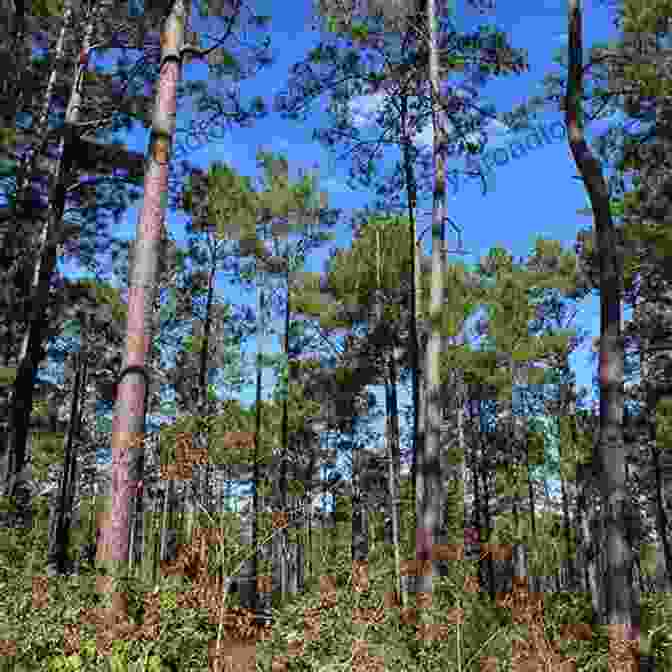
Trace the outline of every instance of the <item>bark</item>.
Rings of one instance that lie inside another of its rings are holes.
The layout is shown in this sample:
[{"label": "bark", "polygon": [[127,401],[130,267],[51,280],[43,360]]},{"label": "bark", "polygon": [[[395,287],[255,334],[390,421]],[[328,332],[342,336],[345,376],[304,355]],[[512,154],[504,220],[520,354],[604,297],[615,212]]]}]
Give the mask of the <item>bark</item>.
[{"label": "bark", "polygon": [[[214,301],[215,260],[213,255],[211,270],[208,275],[208,285],[206,301],[205,318],[203,329],[203,339],[200,352],[197,389],[195,390],[197,414],[203,418],[208,418],[210,405],[208,399],[209,345],[212,326],[212,312]],[[190,524],[190,528],[197,522],[200,507],[199,502],[205,502],[207,511],[208,494],[208,471],[200,464],[194,470],[193,477],[190,484],[191,510],[190,514],[193,519]],[[198,449],[207,451],[209,444],[209,425],[207,430],[199,429],[195,438]],[[190,538],[191,528],[188,532],[188,538]]]},{"label": "bark", "polygon": [[[289,433],[288,428],[288,397],[289,389],[287,389],[287,395],[282,404],[281,435],[281,458],[279,474],[279,479],[274,480],[275,498],[275,507],[277,512],[287,512],[287,468]],[[279,593],[281,601],[285,600],[289,588],[288,563],[289,542],[287,529],[283,529],[273,540],[275,562],[278,564],[276,571],[280,579]],[[285,305],[283,347],[286,357],[289,358],[290,303],[290,288],[289,265],[286,280],[287,295]]]},{"label": "bark", "polygon": [[566,553],[566,562],[569,580],[569,585],[565,589],[571,589],[576,591],[580,590],[577,580],[574,558],[572,557],[571,522],[569,512],[569,500],[567,490],[567,485],[565,480],[561,475],[560,480],[561,495],[563,515],[563,533],[565,541]]},{"label": "bark", "polygon": [[67,553],[76,479],[77,452],[75,443],[78,438],[82,403],[80,399],[86,389],[87,350],[86,345],[86,328],[83,324],[80,352],[75,355],[76,359],[75,376],[68,428],[64,443],[64,455],[63,470],[60,481],[58,494],[52,511],[53,523],[50,527],[47,556],[47,573],[51,575],[58,573],[65,574],[67,566]]},{"label": "bark", "polygon": [[[152,340],[152,321],[150,313],[154,303],[159,267],[160,245],[165,214],[172,140],[175,132],[177,87],[180,80],[185,32],[188,9],[182,0],[174,0],[169,7],[162,30],[160,71],[150,137],[144,184],[144,196],[136,233],[137,244],[129,286],[126,348],[118,385],[112,436],[112,502],[110,520],[102,529],[102,543],[101,565],[111,565],[115,577],[128,555],[130,502],[138,484],[138,472],[144,447],[143,442],[147,396],[149,383],[146,363]],[[111,616],[115,611],[125,618],[126,608],[122,599],[113,601]]]},{"label": "bark", "polygon": [[[589,580],[589,576],[586,549],[589,539],[586,534],[585,519],[585,515],[582,511],[581,506],[581,489],[577,487],[576,509],[575,524],[577,536],[577,566],[583,569],[580,576],[581,588],[583,592],[589,592],[593,598],[596,594],[592,589]],[[595,608],[593,613],[597,614]],[[593,608],[595,603],[593,599]]]},{"label": "bark", "polygon": [[160,503],[160,499],[157,492],[156,496],[152,497],[147,516],[148,520],[148,524],[143,525],[144,532],[141,559],[141,575],[143,580],[154,583],[156,575],[155,573],[157,561],[157,549],[160,543],[160,528],[157,530],[156,520],[158,515],[157,511]]},{"label": "bark", "polygon": [[307,572],[308,582],[312,578],[314,569],[313,564],[313,538],[312,534],[313,522],[313,498],[312,481],[316,458],[315,452],[314,439],[312,433],[305,433],[305,441],[306,451],[309,456],[307,475],[305,479],[308,498],[307,499],[307,516],[306,520],[307,528],[307,541],[308,545],[307,556]]},{"label": "bark", "polygon": [[174,559],[168,551],[168,538],[171,527],[169,523],[172,515],[175,496],[175,482],[173,478],[164,481],[164,491],[162,519],[160,533],[161,545],[160,543],[159,561],[168,561]]},{"label": "bark", "polygon": [[581,558],[580,563],[584,570],[584,582],[590,592],[594,618],[596,623],[604,624],[605,610],[605,589],[601,580],[599,562],[600,564],[599,549],[603,541],[601,537],[594,495],[595,481],[595,476],[591,465],[580,464],[577,468],[577,485],[578,489],[577,508],[577,520],[578,528],[581,534]]},{"label": "bark", "polygon": [[417,239],[417,228],[415,216],[416,196],[416,184],[410,154],[410,146],[411,140],[407,132],[407,95],[401,94],[401,123],[403,135],[403,143],[402,147],[407,195],[410,230],[411,287],[409,293],[409,360],[411,371],[411,376],[413,407],[412,460],[411,470],[412,492],[416,491],[417,469],[416,463],[418,447],[424,440],[424,433],[421,426],[421,420],[422,414],[420,392],[420,366],[419,359],[420,355],[418,337],[418,315],[421,295],[420,248]]},{"label": "bark", "polygon": [[[217,485],[218,499],[217,501],[218,505],[217,509],[220,514],[228,510],[225,504],[225,489],[227,486],[227,482],[228,480],[226,475],[228,471],[228,466],[224,466],[221,471],[222,477],[222,482]],[[217,475],[221,472],[218,470]]]},{"label": "bark", "polygon": [[369,548],[369,541],[367,511],[361,489],[361,477],[362,463],[361,448],[353,439],[353,447],[352,504],[352,539],[351,552],[353,564],[356,563],[368,562]]},{"label": "bark", "polygon": [[251,576],[248,580],[248,589],[244,599],[241,591],[241,603],[245,601],[244,607],[256,611],[258,604],[258,594],[256,589],[258,572],[258,555],[257,550],[259,538],[258,522],[259,508],[259,496],[258,489],[260,476],[259,469],[260,446],[261,438],[262,401],[261,397],[262,389],[262,368],[261,364],[263,333],[263,315],[265,304],[264,286],[258,285],[258,290],[259,301],[257,319],[257,347],[256,412],[254,442],[253,471],[253,498],[251,518],[252,526],[251,540],[254,551],[250,563],[246,563],[247,571]]},{"label": "bark", "polygon": [[599,374],[600,392],[600,426],[597,450],[597,474],[601,481],[603,505],[606,527],[606,570],[604,576],[607,597],[608,623],[613,626],[622,625],[625,630],[625,637],[638,643],[640,623],[640,606],[633,587],[633,554],[627,540],[626,519],[628,511],[628,498],[625,468],[626,458],[622,427],[623,405],[624,346],[621,334],[621,296],[622,272],[618,258],[615,231],[610,208],[610,196],[601,165],[590,150],[584,135],[582,101],[583,73],[581,25],[582,21],[580,0],[569,0],[568,9],[569,56],[565,116],[570,149],[587,191],[594,216],[600,280],[600,348]]},{"label": "bark", "polygon": [[[520,536],[521,532],[520,505],[519,496],[514,492],[512,504],[512,512],[514,528],[517,532],[513,546],[513,559],[514,575],[529,584],[527,556],[525,544],[521,543]],[[514,488],[518,489],[517,477],[513,474]],[[511,463],[509,466],[510,473],[514,471],[515,464]]]},{"label": "bark", "polygon": [[429,76],[432,93],[434,144],[433,150],[435,175],[432,229],[432,257],[430,323],[430,334],[426,354],[426,432],[424,446],[418,455],[416,505],[416,558],[418,562],[418,578],[415,589],[418,594],[432,595],[433,587],[433,577],[438,569],[436,563],[432,561],[433,547],[438,537],[442,496],[441,490],[440,439],[441,422],[440,375],[440,358],[442,342],[441,327],[445,270],[445,260],[443,248],[443,226],[445,211],[445,175],[443,154],[444,134],[438,110],[439,81],[439,70],[435,0],[426,0],[426,7],[429,59]]},{"label": "bark", "polygon": [[[287,543],[289,564],[287,573],[288,577],[288,594],[293,596],[297,595],[302,591],[305,577],[304,556],[304,549],[298,533],[301,523],[298,521],[302,520],[297,516],[298,498],[292,495],[288,497],[288,505],[291,511],[290,527],[296,531],[296,542]],[[296,472],[294,467],[292,471],[294,479],[296,477]]]},{"label": "bark", "polygon": [[[527,443],[524,447],[526,461],[525,462],[528,485],[528,498],[530,510],[531,533],[531,543],[536,543],[535,503],[534,496],[532,472],[530,467],[528,446]],[[530,590],[534,592],[538,592],[538,577],[531,575],[530,578]]]},{"label": "bark", "polygon": [[[567,556],[567,562],[570,584],[573,590],[580,591],[579,580],[574,557],[571,552],[572,547],[571,532],[572,527],[570,519],[569,508],[570,493],[568,492],[568,486],[561,467],[560,474],[560,481],[563,518],[563,525]],[[576,406],[574,399],[574,391],[568,386],[564,388],[565,393],[561,399],[562,418],[566,418],[570,430],[576,430],[576,420],[575,416]],[[559,449],[560,464],[563,464],[565,439],[561,431]],[[571,446],[576,447],[577,443],[576,431],[570,438],[568,430],[567,437]],[[566,372],[569,366],[567,358],[565,358],[564,365]],[[569,487],[575,496],[576,488]]]},{"label": "bark", "polygon": [[661,459],[661,450],[657,443],[656,416],[656,408],[658,400],[658,391],[650,373],[648,357],[649,357],[650,344],[648,339],[642,339],[641,370],[641,377],[647,386],[646,395],[646,415],[649,440],[651,447],[651,458],[655,479],[655,513],[656,531],[662,547],[665,569],[664,576],[661,582],[667,592],[672,591],[672,548],[667,533],[668,523],[663,494],[663,477]]},{"label": "bark", "polygon": [[145,498],[142,484],[142,480],[144,473],[144,451],[138,456],[137,470],[139,485],[138,489],[131,498],[130,504],[132,508],[130,519],[131,523],[129,527],[129,550],[128,559],[129,573],[133,568],[134,564],[139,563],[142,557],[142,542],[144,531],[144,524],[143,515]]},{"label": "bark", "polygon": [[395,573],[395,586],[397,594],[402,606],[406,606],[406,594],[402,592],[401,575],[400,500],[400,456],[399,429],[396,386],[396,368],[394,355],[390,354],[388,362],[388,377],[386,387],[386,409],[388,421],[387,432],[388,460],[388,499],[390,508],[389,512],[392,530],[392,543],[394,551]]},{"label": "bark", "polygon": [[[441,510],[441,544],[456,543],[448,537],[450,525],[455,521],[465,522],[465,499],[467,492],[464,486],[465,476],[464,453],[465,443],[464,438],[463,377],[461,371],[454,369],[450,375],[450,383],[442,386],[443,391],[442,410],[441,470],[443,480],[442,491],[444,495]],[[449,568],[448,561],[439,562],[441,576],[446,576]],[[475,551],[475,546],[470,543],[465,546],[465,558]],[[464,528],[458,535],[457,543],[464,543]],[[449,339],[457,346],[461,337],[459,336]],[[457,508],[451,510],[451,504]]]},{"label": "bark", "polygon": [[[484,461],[481,467],[481,476],[483,484],[483,494],[484,517],[486,528],[489,532],[493,527],[489,504],[488,471]],[[490,592],[490,597],[494,603],[496,593],[495,572],[493,555],[491,550],[487,555],[488,571],[488,580]]]},{"label": "bark", "polygon": [[188,483],[185,484],[185,507],[182,511],[182,519],[184,526],[184,535],[187,543],[190,543],[197,513],[198,508],[197,503],[197,493],[199,490],[199,475],[198,468],[190,467],[190,475],[188,478]]},{"label": "bark", "polygon": [[252,610],[256,610],[257,602],[256,580],[257,574],[257,552],[250,556],[249,554],[255,543],[255,535],[257,531],[255,510],[253,501],[252,508],[248,505],[240,514],[241,519],[240,524],[240,542],[243,547],[246,558],[242,564],[238,584],[240,601],[241,607]]},{"label": "bark", "polygon": [[[481,556],[481,545],[483,541],[482,510],[481,496],[479,480],[480,454],[480,441],[477,434],[473,431],[472,436],[476,444],[472,446],[470,453],[471,457],[471,462],[470,467],[471,471],[473,496],[471,516],[471,525],[478,531],[479,559],[479,569],[478,571],[479,583],[482,587],[485,583],[484,561]],[[473,402],[469,399],[470,418],[473,424]]]},{"label": "bark", "polygon": [[511,360],[509,367],[511,378],[511,401],[507,399],[504,405],[506,417],[505,421],[506,425],[505,429],[508,433],[509,439],[506,449],[506,470],[513,486],[512,501],[512,513],[514,528],[513,559],[514,575],[527,582],[529,581],[526,546],[521,540],[521,504],[520,500],[518,470],[519,462],[518,457],[522,441],[520,420],[514,412],[513,391],[517,382],[517,372],[515,364]]}]

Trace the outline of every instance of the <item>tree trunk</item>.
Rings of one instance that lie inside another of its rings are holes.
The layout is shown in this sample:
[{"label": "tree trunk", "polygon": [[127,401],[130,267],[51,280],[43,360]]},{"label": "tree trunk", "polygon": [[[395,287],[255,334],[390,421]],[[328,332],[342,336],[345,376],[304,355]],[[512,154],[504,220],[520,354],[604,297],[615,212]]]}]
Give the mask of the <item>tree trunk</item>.
[{"label": "tree trunk", "polygon": [[[48,323],[47,310],[50,284],[57,262],[57,246],[60,241],[62,220],[65,204],[67,183],[77,158],[75,123],[79,120],[82,103],[82,83],[87,67],[93,35],[100,14],[109,10],[109,2],[102,2],[93,6],[85,28],[79,60],[76,64],[70,96],[65,113],[65,121],[51,173],[47,214],[37,244],[37,262],[34,268],[30,292],[29,313],[18,359],[17,375],[13,385],[10,405],[11,427],[8,472],[3,475],[6,480],[6,493],[11,496],[17,488],[23,489],[24,475],[29,476],[30,465],[25,464],[25,451],[34,391],[34,382],[39,365],[45,354],[44,345]],[[37,160],[44,149],[50,109],[57,74],[64,66],[64,37],[72,19],[73,8],[70,2],[64,4],[64,22],[56,47],[56,65],[49,80],[37,132],[37,145],[34,151],[22,164],[18,175],[20,197],[29,186],[37,165]],[[22,501],[26,496],[17,493]],[[18,232],[18,220],[14,226]]]},{"label": "tree trunk", "polygon": [[[584,515],[581,509],[581,490],[577,487],[576,510],[575,522],[577,538],[577,567],[583,568],[580,576],[581,588],[582,592],[588,592],[594,597],[597,593],[593,591],[589,580],[588,563],[588,557],[586,551],[587,545],[589,542],[589,537],[586,533],[587,529]],[[593,598],[593,607],[595,612],[595,604]]]},{"label": "tree trunk", "polygon": [[388,479],[389,515],[391,520],[392,534],[392,543],[394,551],[395,571],[395,586],[397,594],[402,606],[406,607],[407,595],[402,591],[401,578],[401,571],[400,488],[400,459],[399,428],[396,386],[396,366],[393,353],[391,353],[388,362],[388,378],[386,388],[386,408],[388,420],[387,433],[388,459]]},{"label": "tree trunk", "polygon": [[199,465],[193,465],[190,469],[190,476],[185,484],[185,509],[183,513],[185,528],[184,528],[186,543],[191,543],[191,539],[194,527],[195,527],[198,510],[198,500],[200,489],[200,472]]},{"label": "tree trunk", "polygon": [[[129,505],[137,486],[140,458],[144,449],[143,442],[147,396],[149,385],[148,374],[145,364],[152,341],[150,312],[154,303],[159,267],[160,245],[165,216],[171,148],[176,122],[177,87],[181,77],[182,52],[189,9],[182,0],[173,0],[162,27],[161,66],[152,123],[144,183],[144,197],[136,234],[136,248],[129,290],[126,348],[118,385],[112,437],[112,472],[113,490],[111,518],[102,531],[103,547],[102,563],[111,565],[114,576],[128,555]],[[113,604],[113,610],[125,613],[123,603]]]},{"label": "tree trunk", "polygon": [[440,385],[440,358],[442,342],[441,323],[444,295],[445,260],[443,246],[443,225],[445,213],[445,177],[443,152],[444,134],[438,109],[439,73],[437,23],[434,0],[426,0],[426,18],[428,35],[429,67],[432,100],[434,141],[433,151],[434,161],[434,196],[432,226],[432,272],[431,277],[430,332],[426,355],[426,433],[424,445],[417,457],[416,528],[416,556],[418,567],[416,590],[419,599],[421,594],[430,599],[433,591],[433,578],[438,568],[433,559],[433,547],[438,537],[442,502],[440,452],[441,410]]},{"label": "tree trunk", "polygon": [[494,603],[496,591],[496,586],[494,562],[492,551],[492,543],[490,537],[490,532],[493,526],[490,512],[489,501],[488,470],[483,460],[480,467],[481,476],[483,484],[483,500],[484,522],[488,531],[490,551],[487,556],[488,570],[488,579],[491,599]]},{"label": "tree trunk", "polygon": [[613,626],[622,626],[624,638],[639,643],[640,617],[639,602],[633,588],[633,553],[627,542],[626,523],[628,508],[625,467],[626,457],[622,431],[623,395],[624,346],[621,334],[621,294],[622,274],[617,254],[615,231],[610,208],[609,192],[600,163],[593,155],[584,137],[582,101],[583,84],[582,21],[580,0],[569,0],[568,11],[569,54],[565,118],[570,149],[589,196],[595,222],[596,248],[599,258],[600,294],[600,353],[599,370],[600,392],[600,429],[597,449],[598,475],[601,480],[604,516],[606,521],[606,537],[605,542],[607,565],[604,577],[608,604],[608,623]]},{"label": "tree trunk", "polygon": [[415,497],[417,475],[417,467],[416,463],[419,444],[424,441],[424,429],[421,421],[422,415],[420,391],[420,354],[418,338],[418,316],[420,308],[421,290],[420,248],[417,239],[417,229],[415,217],[416,195],[416,185],[410,153],[411,140],[408,136],[406,120],[407,116],[407,96],[402,94],[401,99],[401,123],[403,135],[403,156],[410,228],[411,287],[409,293],[409,359],[411,371],[413,410],[412,453],[411,478],[413,497]]},{"label": "tree trunk", "polygon": [[[656,512],[656,527],[662,548],[665,566],[665,587],[666,592],[672,592],[672,549],[667,531],[668,529],[668,520],[665,509],[665,505],[663,497],[663,482],[660,449],[656,446],[655,429],[655,424],[653,430],[654,436],[652,443],[652,459],[654,465],[656,488],[656,496],[655,500]],[[655,417],[655,406],[654,408],[654,419]]]},{"label": "tree trunk", "polygon": [[[464,528],[466,507],[465,502],[466,493],[464,455],[464,408],[463,379],[461,371],[452,369],[449,382],[443,385],[442,415],[441,464],[443,483],[441,490],[444,496],[441,509],[440,544],[454,543],[464,544]],[[449,530],[456,521],[462,521],[462,529],[458,534],[457,540],[449,538]],[[443,559],[439,564],[439,573],[443,576],[448,576],[449,561]],[[476,549],[470,540],[464,547],[465,559]],[[456,346],[459,341],[459,336],[450,339]]]},{"label": "tree trunk", "polygon": [[578,489],[577,508],[577,518],[578,528],[581,533],[581,558],[580,563],[585,572],[584,581],[590,592],[594,616],[597,623],[603,623],[605,614],[605,595],[604,586],[600,579],[599,562],[599,549],[603,541],[600,535],[600,526],[597,521],[599,515],[596,510],[593,492],[595,486],[593,470],[590,465],[578,465],[577,470],[577,485]]},{"label": "tree trunk", "polygon": [[506,417],[505,421],[509,439],[506,449],[506,470],[513,488],[512,499],[512,513],[514,529],[513,558],[514,575],[525,585],[529,584],[527,553],[526,546],[522,539],[521,524],[521,504],[519,490],[519,475],[518,471],[520,450],[522,443],[520,419],[515,414],[513,401],[515,388],[518,382],[516,365],[512,360],[509,364],[511,380],[511,401],[507,398],[504,404]]},{"label": "tree trunk", "polygon": [[[526,548],[524,543],[520,541],[521,527],[520,510],[519,506],[520,504],[518,495],[514,493],[512,505],[512,512],[514,528],[516,531],[516,537],[513,546],[513,560],[514,574],[524,585],[529,585],[528,569]],[[518,485],[518,480],[514,473],[513,477],[515,489]],[[514,471],[516,465],[511,463],[509,470],[510,472]]]},{"label": "tree trunk", "polygon": [[[537,536],[536,535],[535,506],[533,484],[533,479],[529,459],[529,447],[526,443],[524,447],[525,455],[525,462],[528,485],[528,498],[530,510],[530,518],[531,532],[530,547],[536,543]],[[535,592],[539,592],[538,583],[538,578],[534,575],[530,575],[530,591]],[[528,546],[528,554],[530,550]]]},{"label": "tree trunk", "polygon": [[353,491],[352,496],[352,540],[351,553],[353,566],[357,563],[368,563],[369,548],[367,512],[361,490],[361,449],[354,440],[353,443],[353,464],[352,487]]},{"label": "tree trunk", "polygon": [[[8,231],[3,237],[0,252],[5,263],[11,260],[22,224],[28,222],[32,224],[30,186],[36,170],[37,159],[44,150],[49,123],[49,118],[59,67],[64,67],[65,51],[65,38],[72,21],[73,9],[71,1],[63,4],[63,21],[54,50],[54,65],[48,79],[42,105],[35,132],[35,140],[30,150],[24,153],[18,165],[16,177],[16,201],[13,221]],[[17,31],[16,40],[25,30],[25,4],[20,2],[16,5]],[[11,266],[8,274],[9,278],[21,263],[19,258]],[[32,49],[21,49],[29,59]],[[20,98],[26,93],[24,87],[20,87]],[[25,64],[26,69],[30,65],[29,60]],[[17,69],[17,74],[23,71]]]},{"label": "tree trunk", "polygon": [[[575,415],[576,409],[574,388],[568,385],[563,388],[564,395],[561,399],[561,408],[562,414],[561,418],[559,451],[560,465],[560,481],[563,516],[563,525],[566,548],[568,569],[571,588],[576,591],[580,589],[575,560],[572,553],[572,537],[571,533],[572,525],[569,512],[569,503],[570,495],[568,488],[572,495],[576,496],[576,486],[569,486],[563,474],[566,452],[563,448],[565,442],[575,448],[578,441],[576,433],[571,430],[576,428],[576,419]],[[563,419],[568,430],[563,435],[562,426]],[[567,358],[563,364],[567,372],[569,367]]]},{"label": "tree trunk", "polygon": [[[287,467],[289,435],[288,430],[288,398],[289,390],[288,388],[282,406],[281,433],[281,451],[279,475],[279,479],[274,480],[275,511],[283,515],[287,515]],[[273,539],[274,558],[277,565],[276,572],[280,579],[279,593],[281,602],[285,600],[289,586],[289,569],[288,565],[289,541],[287,527],[278,533]],[[287,293],[285,303],[283,346],[285,356],[289,359],[290,300],[290,293],[289,270],[285,281]]]},{"label": "tree trunk", "polygon": [[306,557],[307,563],[306,572],[308,581],[310,581],[314,574],[313,555],[313,494],[312,481],[316,458],[315,453],[314,436],[310,430],[304,434],[305,442],[305,452],[309,455],[309,459],[306,478],[304,480],[306,484],[307,503],[306,508],[307,540],[307,550]]},{"label": "tree trunk", "polygon": [[[16,83],[20,83],[19,75],[25,72],[30,64],[31,42],[26,40],[26,3],[22,0],[14,0],[14,13],[10,20],[8,32],[11,36],[11,42],[8,42],[6,51],[9,58],[5,61],[15,78]],[[16,120],[17,114],[22,107],[26,92],[24,87],[18,86],[13,90],[10,82],[12,77],[8,77],[5,81],[6,85],[0,92],[4,101],[8,102],[3,115],[6,119],[5,123],[11,127],[10,118]]]},{"label": "tree trunk", "polygon": [[657,535],[663,552],[665,570],[657,583],[664,585],[666,592],[672,592],[672,548],[667,534],[668,522],[663,494],[663,477],[661,459],[661,451],[657,442],[657,434],[656,409],[659,397],[657,386],[650,369],[649,360],[652,345],[649,338],[640,337],[641,343],[640,365],[641,371],[641,377],[647,386],[646,395],[646,416],[651,452],[651,460],[655,476],[655,519]]},{"label": "tree trunk", "polygon": [[[208,285],[204,326],[203,331],[203,340],[200,355],[197,397],[197,412],[201,418],[205,419],[209,418],[210,405],[208,396],[209,350],[210,335],[212,322],[212,311],[214,300],[215,259],[208,277]],[[198,502],[204,502],[208,511],[208,475],[207,465],[202,469],[203,465],[198,465],[194,478],[193,486],[194,506],[194,514],[197,518],[200,508]],[[207,454],[209,444],[210,424],[206,430],[200,427],[195,439],[198,451],[203,451]]]},{"label": "tree trunk", "polygon": [[157,495],[151,498],[151,502],[147,513],[148,523],[143,526],[144,533],[143,540],[143,545],[141,557],[141,574],[142,580],[154,583],[155,579],[155,569],[157,561],[157,549],[160,539],[160,527],[158,530],[156,524],[159,501],[158,492]]},{"label": "tree trunk", "polygon": [[172,518],[174,513],[175,487],[175,482],[172,478],[164,482],[164,491],[162,520],[160,532],[161,545],[160,543],[159,562],[174,560],[173,554],[169,550],[168,545],[169,541],[168,538],[170,534],[175,532],[175,526],[170,524]]},{"label": "tree trunk", "polygon": [[[37,262],[34,269],[30,292],[28,319],[18,358],[16,377],[12,385],[9,404],[10,423],[9,428],[9,440],[3,462],[2,484],[5,496],[17,498],[19,520],[28,525],[31,518],[29,490],[26,485],[30,480],[30,465],[26,463],[26,447],[33,401],[34,383],[38,366],[45,353],[42,348],[43,333],[47,325],[45,312],[48,299],[51,274],[56,261],[56,248],[53,236],[53,225],[60,220],[59,213],[54,211],[56,190],[60,184],[61,171],[68,168],[63,159],[72,159],[63,156],[64,140],[62,137],[53,173],[48,215],[44,223],[38,244]],[[63,9],[63,23],[55,49],[54,66],[49,78],[36,134],[38,143],[33,153],[36,157],[40,153],[48,127],[48,120],[58,70],[65,66],[65,37],[72,21],[73,9],[71,0],[66,0]],[[31,182],[35,163],[31,154],[23,163],[18,175],[17,194],[19,201],[25,197],[25,192]],[[79,110],[73,104],[76,93],[73,87],[66,117],[66,123],[76,120]],[[18,232],[20,223],[16,220],[14,235]],[[8,276],[12,276],[11,269]]]},{"label": "tree trunk", "polygon": [[80,352],[76,354],[75,379],[73,383],[73,393],[68,427],[64,443],[64,454],[63,471],[60,481],[58,494],[54,501],[53,516],[53,523],[50,527],[47,556],[47,574],[52,575],[66,573],[67,555],[74,490],[76,483],[76,473],[77,457],[76,442],[79,431],[81,407],[80,396],[85,392],[86,386],[87,351],[86,346],[86,327],[82,328]]},{"label": "tree trunk", "polygon": [[[472,445],[470,453],[471,456],[470,465],[472,480],[473,498],[471,516],[471,526],[476,529],[478,536],[479,555],[478,570],[479,586],[484,586],[486,582],[485,580],[484,563],[482,556],[483,531],[482,508],[479,479],[480,457],[480,440],[474,431],[473,435],[476,445]],[[469,401],[470,417],[473,422],[473,402]]]},{"label": "tree trunk", "polygon": [[249,574],[247,592],[244,599],[241,591],[241,604],[245,601],[244,607],[256,611],[258,603],[257,585],[258,567],[258,554],[257,550],[259,539],[258,520],[259,510],[259,465],[261,441],[262,385],[262,359],[264,334],[263,319],[263,313],[265,305],[265,299],[262,279],[257,286],[258,298],[257,331],[256,413],[254,443],[253,472],[253,497],[251,517],[251,540],[254,551],[250,564],[246,563],[248,574]]},{"label": "tree trunk", "polygon": [[563,533],[565,541],[566,553],[566,561],[568,570],[569,582],[569,586],[562,588],[566,590],[571,589],[575,591],[579,590],[576,573],[574,559],[572,556],[571,525],[569,514],[569,506],[567,490],[565,479],[561,475],[560,479],[561,495],[563,514]]}]

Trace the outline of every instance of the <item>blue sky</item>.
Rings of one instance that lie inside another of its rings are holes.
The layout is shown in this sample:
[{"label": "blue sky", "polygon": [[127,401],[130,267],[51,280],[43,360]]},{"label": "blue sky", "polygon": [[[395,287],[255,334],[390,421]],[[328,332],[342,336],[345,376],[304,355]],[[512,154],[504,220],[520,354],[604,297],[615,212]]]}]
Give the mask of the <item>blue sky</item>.
[{"label": "blue sky", "polygon": [[[463,246],[472,253],[464,258],[467,263],[474,262],[494,245],[503,245],[517,257],[527,257],[537,234],[558,239],[566,245],[572,244],[579,229],[592,224],[590,219],[575,212],[587,205],[586,195],[565,139],[558,139],[493,169],[488,192],[484,197],[478,181],[448,184],[448,214],[463,230]],[[255,155],[260,146],[287,154],[291,171],[319,164],[320,188],[330,192],[330,206],[344,209],[335,244],[348,246],[350,212],[374,201],[375,195],[351,191],[346,184],[348,163],[334,160],[342,147],[332,154],[311,139],[312,129],[327,127],[326,99],[321,100],[305,124],[288,121],[273,112],[250,128],[235,128],[219,140],[190,153],[189,159],[205,169],[212,160],[230,162],[240,174],[258,177]],[[489,83],[483,90],[484,101],[493,103],[501,113],[542,92],[541,82],[545,74],[560,70],[551,60],[557,50],[566,48],[566,1],[560,0],[501,2],[493,14],[480,16],[462,0],[455,0],[455,25],[461,32],[487,22],[505,30],[514,46],[527,49],[530,71],[522,75],[514,75]],[[304,58],[309,49],[317,44],[320,32],[312,30],[311,0],[292,0],[291,5],[265,0],[254,0],[258,12],[271,14],[271,47],[277,62],[240,86],[243,101],[260,94],[269,104],[286,82],[290,66]],[[589,48],[593,43],[617,37],[613,22],[613,12],[604,3],[588,2],[584,9],[584,44]],[[598,300],[594,297],[582,303],[575,324],[596,337],[599,329]],[[590,387],[594,368],[587,346],[571,357],[579,385]],[[134,238],[140,203],[129,210],[117,233],[128,238]],[[149,133],[140,126],[125,139],[130,149],[146,152]],[[167,226],[178,239],[184,239],[185,215],[167,212]],[[207,78],[207,65],[192,62],[183,68],[183,78]],[[560,111],[549,109],[539,119],[544,128],[562,128]],[[217,283],[223,295],[236,303],[254,301],[253,295],[243,296],[222,282]],[[488,149],[505,148],[512,139],[501,124],[498,135],[490,141]],[[310,258],[307,270],[322,271],[327,249]],[[607,129],[607,122],[599,122],[586,128],[589,138]],[[375,108],[375,99],[357,101],[361,112]],[[398,150],[389,150],[386,168],[391,172]],[[253,400],[253,385],[242,395],[245,403]],[[430,222],[426,213],[419,218],[420,231]],[[178,109],[178,126],[191,112]],[[431,212],[431,202],[419,202],[420,211]],[[432,144],[430,128],[419,140]],[[270,393],[270,376],[266,378],[266,395]],[[69,264],[61,269],[69,273],[75,269]],[[429,236],[425,236],[425,250],[429,252]]]}]

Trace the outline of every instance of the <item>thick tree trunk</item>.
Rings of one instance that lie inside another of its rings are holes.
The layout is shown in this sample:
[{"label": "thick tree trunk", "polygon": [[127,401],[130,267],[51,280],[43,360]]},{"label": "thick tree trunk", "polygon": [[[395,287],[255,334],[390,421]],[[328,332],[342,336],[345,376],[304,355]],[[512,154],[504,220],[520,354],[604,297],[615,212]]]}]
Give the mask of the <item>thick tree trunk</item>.
[{"label": "thick tree trunk", "polygon": [[428,35],[429,67],[432,100],[434,139],[434,196],[432,226],[432,262],[429,337],[426,355],[426,434],[422,452],[417,455],[416,530],[416,557],[418,568],[416,587],[417,597],[431,598],[433,590],[433,577],[437,572],[437,565],[433,560],[435,543],[438,539],[441,507],[443,499],[441,491],[440,437],[441,428],[440,359],[442,342],[441,323],[444,295],[445,259],[443,247],[443,225],[445,213],[445,177],[443,152],[444,134],[438,108],[439,76],[437,21],[434,0],[426,0],[426,18]]},{"label": "thick tree trunk", "polygon": [[602,485],[603,512],[606,522],[606,537],[605,541],[607,568],[604,575],[608,607],[608,622],[612,627],[621,626],[624,638],[638,643],[640,634],[640,611],[639,602],[633,588],[633,554],[627,539],[626,522],[628,511],[628,498],[625,469],[626,457],[622,431],[623,395],[624,346],[621,334],[621,294],[622,274],[617,254],[615,230],[611,214],[609,192],[600,163],[593,155],[584,137],[582,101],[583,84],[582,21],[580,0],[569,0],[568,8],[569,56],[565,114],[570,149],[589,196],[595,222],[596,244],[600,268],[600,353],[599,370],[600,392],[600,429],[597,450],[597,473]]},{"label": "thick tree trunk", "polygon": [[[147,395],[149,384],[146,362],[152,339],[150,313],[153,306],[159,269],[160,246],[165,214],[171,151],[176,122],[177,88],[181,77],[182,51],[189,8],[182,0],[173,0],[162,27],[161,64],[151,130],[144,184],[144,197],[136,234],[136,250],[129,288],[126,348],[118,385],[112,436],[112,509],[109,523],[102,531],[103,546],[101,560],[103,564],[111,565],[115,577],[128,555],[129,513],[130,502],[137,487],[143,444]],[[123,599],[113,605],[113,610],[125,614]]]}]

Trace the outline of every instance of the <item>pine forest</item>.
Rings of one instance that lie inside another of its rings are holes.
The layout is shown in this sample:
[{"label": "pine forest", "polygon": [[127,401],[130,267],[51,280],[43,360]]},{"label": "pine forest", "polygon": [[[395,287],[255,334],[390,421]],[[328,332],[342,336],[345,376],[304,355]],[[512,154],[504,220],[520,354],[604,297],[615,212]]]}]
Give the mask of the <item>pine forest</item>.
[{"label": "pine forest", "polygon": [[668,0],[36,0],[0,0],[0,672],[525,672],[672,671],[672,436],[672,3]]}]

